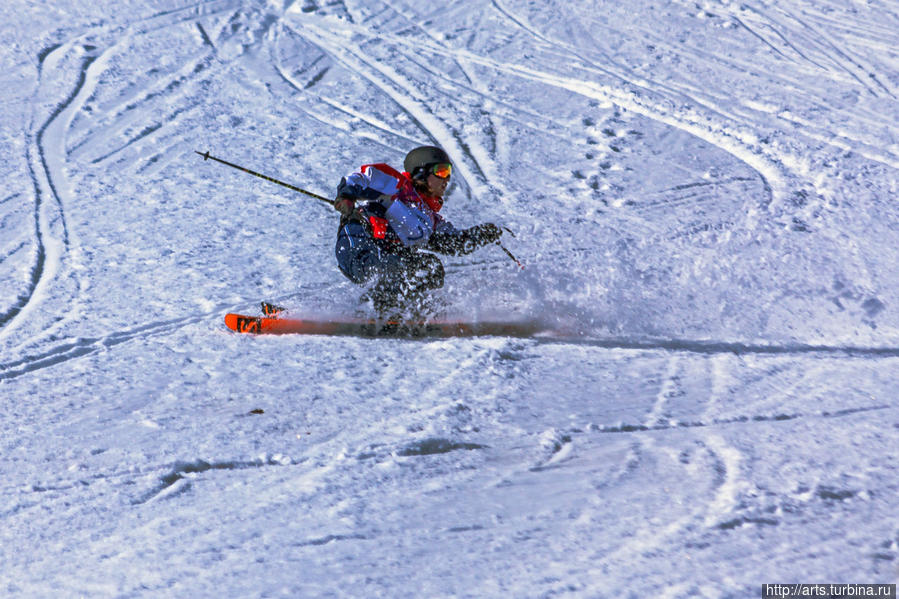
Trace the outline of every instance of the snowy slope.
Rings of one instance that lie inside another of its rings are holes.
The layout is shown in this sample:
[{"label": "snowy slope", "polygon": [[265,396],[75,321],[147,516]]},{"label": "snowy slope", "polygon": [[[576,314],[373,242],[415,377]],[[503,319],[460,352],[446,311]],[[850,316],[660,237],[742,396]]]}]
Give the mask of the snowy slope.
[{"label": "snowy slope", "polygon": [[[899,5],[885,0],[615,2],[494,0],[427,3],[350,0],[74,1],[53,3],[7,0],[0,9],[0,149],[0,403],[0,595],[15,597],[219,596],[756,597],[765,582],[896,582],[899,577],[899,410],[894,383],[899,377]],[[444,214],[460,227],[492,221],[514,230],[502,242],[527,265],[522,272],[495,246],[447,263],[447,313],[471,318],[522,315],[582,331],[580,338],[397,340],[230,334],[221,321],[228,310],[255,311],[263,298],[303,311],[353,312],[360,293],[338,273],[332,256],[337,214],[319,202],[196,156],[202,150],[328,196],[343,174],[373,160],[399,164],[407,150],[421,143],[439,143],[455,158],[457,170]]]}]

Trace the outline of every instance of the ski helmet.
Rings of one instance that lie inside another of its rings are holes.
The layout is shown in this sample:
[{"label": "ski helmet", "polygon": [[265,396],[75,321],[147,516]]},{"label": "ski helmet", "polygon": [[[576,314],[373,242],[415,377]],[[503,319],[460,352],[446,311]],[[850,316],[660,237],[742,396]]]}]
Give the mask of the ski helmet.
[{"label": "ski helmet", "polygon": [[447,153],[439,147],[433,146],[420,146],[410,151],[405,158],[404,163],[404,170],[412,175],[413,178],[418,178],[427,171],[427,168],[434,164],[445,163],[452,163]]}]

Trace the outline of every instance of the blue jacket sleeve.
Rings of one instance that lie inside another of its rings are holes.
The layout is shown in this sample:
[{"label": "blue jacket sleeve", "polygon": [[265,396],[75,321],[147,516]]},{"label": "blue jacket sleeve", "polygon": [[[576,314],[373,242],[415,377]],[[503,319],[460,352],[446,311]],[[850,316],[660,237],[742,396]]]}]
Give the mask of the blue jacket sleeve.
[{"label": "blue jacket sleeve", "polygon": [[354,172],[343,178],[337,186],[337,197],[344,197],[355,200],[376,200],[385,195],[391,196],[397,192],[398,179],[389,174],[372,167],[368,167],[362,172]]}]

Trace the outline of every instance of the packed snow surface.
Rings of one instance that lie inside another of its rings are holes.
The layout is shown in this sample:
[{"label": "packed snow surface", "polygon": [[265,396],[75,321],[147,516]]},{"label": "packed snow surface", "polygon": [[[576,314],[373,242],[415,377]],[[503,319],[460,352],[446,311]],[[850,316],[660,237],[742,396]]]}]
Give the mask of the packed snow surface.
[{"label": "packed snow surface", "polygon": [[[0,595],[7,597],[757,597],[764,582],[897,582],[899,569],[899,4],[891,0],[454,1],[364,0],[4,0],[0,13],[0,174]],[[522,271],[496,245],[447,262],[447,284],[439,298],[449,318],[538,320],[555,334],[516,338],[380,339],[234,335],[222,325],[226,311],[257,313],[260,299],[284,304],[294,313],[358,314],[361,291],[339,275],[333,255],[338,214],[321,202],[196,155],[203,151],[330,198],[340,177],[367,162],[401,163],[406,151],[421,143],[444,146],[457,166],[443,213],[460,228],[490,221],[509,228],[501,243],[526,265]]]}]

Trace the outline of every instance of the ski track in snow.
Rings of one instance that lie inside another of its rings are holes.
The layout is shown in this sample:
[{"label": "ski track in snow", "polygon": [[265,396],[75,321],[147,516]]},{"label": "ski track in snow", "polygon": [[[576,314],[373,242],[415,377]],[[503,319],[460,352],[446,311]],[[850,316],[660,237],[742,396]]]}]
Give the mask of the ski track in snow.
[{"label": "ski track in snow", "polygon": [[[898,10],[889,2],[787,2],[559,3],[548,8],[511,0],[410,7],[404,2],[161,1],[147,6],[77,3],[54,12],[31,6],[7,33],[8,64],[28,74],[27,112],[9,104],[2,140],[20,138],[17,176],[32,187],[10,187],[0,198],[0,281],[11,283],[0,304],[0,382],[3,471],[0,593],[12,596],[230,595],[241,596],[750,596],[763,583],[795,579],[882,582],[899,577],[895,453],[899,428],[893,389],[899,354],[893,283],[899,132]],[[226,311],[255,312],[261,298],[329,314],[356,310],[357,290],[339,278],[332,263],[334,215],[260,181],[195,158],[200,149],[325,194],[362,160],[399,162],[410,145],[442,144],[457,161],[447,214],[463,226],[493,219],[517,232],[502,239],[527,265],[520,276],[495,247],[446,262],[448,307],[467,316],[532,312],[548,329],[534,338],[391,340],[231,335],[220,324]]]},{"label": "ski track in snow", "polygon": [[[105,56],[118,51],[117,45],[127,41],[130,36],[145,34],[158,27],[175,26],[204,12],[198,7],[193,7],[185,17],[182,10],[160,14],[137,23],[134,31],[91,31],[40,51],[39,57],[37,90],[57,84],[68,76],[69,61],[73,55],[77,65],[73,87],[69,96],[53,109],[48,118],[30,133],[29,167],[34,187],[35,207],[35,229],[33,243],[36,248],[36,256],[27,288],[19,294],[19,299],[0,316],[0,340],[7,338],[16,330],[20,321],[27,320],[50,292],[52,286],[77,287],[67,291],[71,302],[77,302],[85,283],[77,279],[81,260],[76,241],[71,239],[65,215],[66,205],[71,203],[72,195],[65,172],[66,148],[73,119],[94,91],[100,73],[107,68]],[[105,37],[111,32],[113,41],[109,47],[101,50],[96,39]],[[62,327],[65,319],[58,319],[57,323],[42,331],[44,335]],[[145,137],[154,128],[149,128],[138,136]],[[81,311],[77,305],[71,305],[71,311]],[[39,97],[34,103],[39,104],[45,101]],[[216,0],[207,4],[221,4]]]}]

